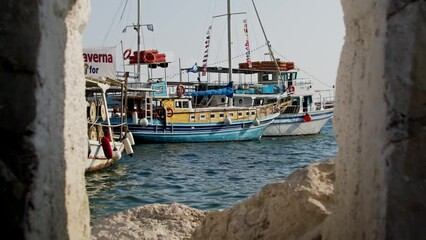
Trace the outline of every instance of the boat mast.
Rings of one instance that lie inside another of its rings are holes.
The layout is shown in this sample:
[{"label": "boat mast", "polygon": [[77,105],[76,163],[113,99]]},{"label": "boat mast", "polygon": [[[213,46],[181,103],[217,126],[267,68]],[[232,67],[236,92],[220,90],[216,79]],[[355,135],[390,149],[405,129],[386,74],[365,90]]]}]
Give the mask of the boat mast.
[{"label": "boat mast", "polygon": [[137,13],[137,35],[138,33],[137,42],[137,66],[138,82],[141,82],[141,77],[140,79],[141,73],[140,68],[141,70],[140,61],[141,60],[140,58],[141,40],[141,0],[138,0]]},{"label": "boat mast", "polygon": [[[228,75],[228,82],[229,84],[232,80],[232,62],[231,43],[231,7],[230,0],[227,0],[227,15],[228,41],[228,66],[229,70]],[[231,98],[229,98],[229,102],[228,100],[229,106],[233,106],[233,99]]]},{"label": "boat mast", "polygon": [[254,0],[252,0],[252,2],[255,12],[263,33],[268,49],[270,58],[274,62],[278,72],[278,76],[282,82],[282,83],[285,88],[284,81],[281,76],[280,69],[278,63],[275,58],[273,54],[272,48],[271,47],[270,42],[267,37],[262,23],[259,16],[256,6],[254,2]]},{"label": "boat mast", "polygon": [[227,0],[227,17],[228,43],[228,65],[229,71],[228,78],[228,82],[231,82],[232,80],[232,64],[231,59],[232,61],[231,44],[231,15],[230,4],[230,0]]}]

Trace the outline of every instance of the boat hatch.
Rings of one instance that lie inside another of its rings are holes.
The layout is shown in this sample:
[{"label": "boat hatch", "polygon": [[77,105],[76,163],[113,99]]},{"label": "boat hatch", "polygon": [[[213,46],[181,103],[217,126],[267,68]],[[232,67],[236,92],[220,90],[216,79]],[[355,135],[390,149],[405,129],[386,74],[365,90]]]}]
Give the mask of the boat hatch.
[{"label": "boat hatch", "polygon": [[311,110],[313,101],[312,100],[312,96],[304,96],[303,99],[303,112],[307,112]]}]

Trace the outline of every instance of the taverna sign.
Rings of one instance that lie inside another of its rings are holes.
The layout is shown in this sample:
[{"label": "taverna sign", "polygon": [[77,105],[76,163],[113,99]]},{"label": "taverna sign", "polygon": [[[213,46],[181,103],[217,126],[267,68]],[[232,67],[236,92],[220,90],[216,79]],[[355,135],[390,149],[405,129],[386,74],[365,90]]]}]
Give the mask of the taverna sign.
[{"label": "taverna sign", "polygon": [[115,79],[116,78],[115,59],[115,48],[111,47],[107,48],[97,48],[83,49],[84,67],[84,71],[86,76],[97,77],[107,77]]}]

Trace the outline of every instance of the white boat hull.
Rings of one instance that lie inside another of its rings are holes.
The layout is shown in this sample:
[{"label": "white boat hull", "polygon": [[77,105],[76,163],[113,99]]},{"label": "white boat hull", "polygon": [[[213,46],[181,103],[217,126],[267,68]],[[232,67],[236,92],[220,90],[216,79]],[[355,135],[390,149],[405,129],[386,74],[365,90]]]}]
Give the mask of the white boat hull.
[{"label": "white boat hull", "polygon": [[312,119],[309,121],[304,120],[305,113],[291,114],[282,114],[274,120],[274,121],[265,131],[262,136],[267,137],[291,136],[306,135],[319,134],[321,130],[328,121],[332,118],[333,114],[333,109],[320,110],[322,111],[308,112]]},{"label": "white boat hull", "polygon": [[[85,167],[85,172],[92,172],[100,170],[106,168],[110,166],[119,160],[121,158],[115,159],[106,157],[101,144],[99,141],[93,140],[89,140],[90,154],[88,155],[86,169]],[[120,142],[114,142],[116,150],[117,151],[121,154],[123,152],[124,148],[124,144]],[[112,142],[110,146],[113,146]]]}]

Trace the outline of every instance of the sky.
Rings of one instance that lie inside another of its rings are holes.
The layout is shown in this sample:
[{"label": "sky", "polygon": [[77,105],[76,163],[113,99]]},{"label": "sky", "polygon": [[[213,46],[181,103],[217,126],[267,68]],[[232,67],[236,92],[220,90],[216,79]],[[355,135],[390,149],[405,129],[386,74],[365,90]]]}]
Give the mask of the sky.
[{"label": "sky", "polygon": [[[343,21],[343,16],[340,0],[254,0],[267,37],[270,42],[276,58],[294,62],[299,69],[299,76],[311,78],[319,88],[329,87],[335,84],[339,60],[345,32]],[[142,49],[156,49],[160,52],[166,53],[166,57],[170,64],[166,71],[157,69],[153,77],[163,77],[166,73],[168,81],[179,81],[179,60],[183,69],[193,66],[195,62],[201,67],[205,50],[206,30],[212,25],[210,44],[208,55],[208,66],[227,66],[227,26],[226,17],[212,17],[226,13],[227,0],[141,0],[141,24],[153,24],[154,31],[149,31],[146,26],[142,28]],[[137,46],[137,32],[131,27],[126,27],[137,23],[137,0],[91,0],[91,15],[83,35],[83,48],[115,47],[118,61],[117,70],[123,70],[123,64],[121,59],[122,51],[129,48],[136,52]],[[265,45],[266,41],[259,24],[251,0],[232,0],[231,5],[231,13],[244,13],[233,15],[231,19],[232,39],[232,67],[238,67],[238,63],[246,62],[245,47],[246,38],[243,29],[243,19],[247,20],[252,62],[269,60],[269,56],[265,55],[268,51]],[[197,75],[192,73],[183,73],[183,79],[196,79]],[[127,70],[131,70],[127,64]]]}]

